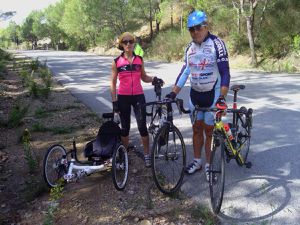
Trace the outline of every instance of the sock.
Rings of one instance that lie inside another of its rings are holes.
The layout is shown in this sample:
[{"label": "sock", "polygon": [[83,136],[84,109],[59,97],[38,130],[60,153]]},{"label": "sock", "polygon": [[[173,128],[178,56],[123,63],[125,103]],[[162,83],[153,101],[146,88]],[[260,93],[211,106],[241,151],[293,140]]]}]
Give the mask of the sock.
[{"label": "sock", "polygon": [[194,158],[194,161],[196,161],[198,165],[201,165],[201,158]]}]

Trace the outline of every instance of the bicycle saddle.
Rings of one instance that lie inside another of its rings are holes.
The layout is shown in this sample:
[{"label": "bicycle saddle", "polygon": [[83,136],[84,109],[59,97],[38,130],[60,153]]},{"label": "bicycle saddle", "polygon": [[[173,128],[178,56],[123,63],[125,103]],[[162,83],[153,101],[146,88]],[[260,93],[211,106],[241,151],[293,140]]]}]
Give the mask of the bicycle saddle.
[{"label": "bicycle saddle", "polygon": [[230,90],[235,91],[236,91],[240,90],[245,89],[245,85],[233,85],[230,89]]}]

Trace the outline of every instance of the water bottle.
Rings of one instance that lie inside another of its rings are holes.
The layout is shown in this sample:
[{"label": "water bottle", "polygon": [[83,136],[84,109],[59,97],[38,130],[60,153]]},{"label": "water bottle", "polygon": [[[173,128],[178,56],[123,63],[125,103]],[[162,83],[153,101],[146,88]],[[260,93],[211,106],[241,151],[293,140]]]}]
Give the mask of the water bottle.
[{"label": "water bottle", "polygon": [[230,124],[226,123],[224,125],[225,130],[230,141],[234,140],[233,139],[233,136],[229,125]]}]

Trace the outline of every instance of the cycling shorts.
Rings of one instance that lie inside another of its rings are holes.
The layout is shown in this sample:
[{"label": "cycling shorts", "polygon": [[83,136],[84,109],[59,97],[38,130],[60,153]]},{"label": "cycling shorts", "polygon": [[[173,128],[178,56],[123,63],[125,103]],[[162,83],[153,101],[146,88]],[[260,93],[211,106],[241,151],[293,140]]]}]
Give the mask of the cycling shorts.
[{"label": "cycling shorts", "polygon": [[144,94],[139,94],[141,95],[118,95],[118,104],[120,112],[121,126],[121,136],[125,137],[129,135],[131,119],[131,107],[132,105],[134,111],[140,135],[143,137],[147,136],[148,134],[146,123],[146,107],[142,105],[146,104],[145,103],[145,98]]},{"label": "cycling shorts", "polygon": [[[193,124],[192,117],[192,113],[195,109],[195,105],[197,105],[201,107],[213,108],[215,105],[220,94],[220,88],[216,88],[210,91],[206,92],[198,92],[194,90],[191,87],[189,103],[189,107],[191,111],[190,115],[191,121]],[[205,124],[210,125],[214,125],[214,113],[212,112],[204,112],[198,111],[196,120],[203,120]]]}]

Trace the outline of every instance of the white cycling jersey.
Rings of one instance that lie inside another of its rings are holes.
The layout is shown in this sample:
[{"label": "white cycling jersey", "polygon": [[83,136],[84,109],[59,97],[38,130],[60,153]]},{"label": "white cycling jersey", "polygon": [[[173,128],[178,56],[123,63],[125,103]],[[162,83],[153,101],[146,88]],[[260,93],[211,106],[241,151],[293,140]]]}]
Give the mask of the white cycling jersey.
[{"label": "white cycling jersey", "polygon": [[180,73],[177,78],[175,85],[179,86],[181,88],[184,86],[189,76],[192,89],[198,92],[205,92],[210,91],[221,86],[229,87],[229,83],[230,79],[228,57],[227,51],[225,45],[223,41],[217,37],[209,33],[205,40],[200,44],[196,44],[195,42],[191,42],[188,46],[185,53],[185,63],[182,68]]}]

